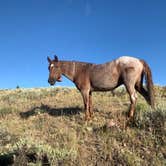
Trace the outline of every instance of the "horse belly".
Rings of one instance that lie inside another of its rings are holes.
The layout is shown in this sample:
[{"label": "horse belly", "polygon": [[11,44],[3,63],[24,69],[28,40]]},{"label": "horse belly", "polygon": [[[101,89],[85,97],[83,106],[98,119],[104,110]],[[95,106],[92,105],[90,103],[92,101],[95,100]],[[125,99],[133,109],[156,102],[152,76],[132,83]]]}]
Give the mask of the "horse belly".
[{"label": "horse belly", "polygon": [[97,76],[98,77],[93,77],[93,79],[91,81],[91,85],[92,89],[96,90],[97,91],[105,91],[114,89],[118,84],[118,77],[111,77],[111,75],[100,75],[99,77]]}]

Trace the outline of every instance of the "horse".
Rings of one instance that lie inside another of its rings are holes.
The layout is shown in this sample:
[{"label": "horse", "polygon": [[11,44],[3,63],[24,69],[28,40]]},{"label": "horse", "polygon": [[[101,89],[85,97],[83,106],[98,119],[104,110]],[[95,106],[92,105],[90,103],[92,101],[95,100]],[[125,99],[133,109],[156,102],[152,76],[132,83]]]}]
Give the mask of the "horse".
[{"label": "horse", "polygon": [[[126,56],[119,57],[119,58],[103,64],[98,64],[82,62],[72,61],[59,61],[57,56],[55,55],[52,61],[49,56],[47,58],[49,65],[48,69],[49,73],[48,83],[53,86],[57,82],[62,82],[62,74],[74,83],[79,91],[81,92],[84,103],[85,115],[85,120],[90,120],[93,115],[92,100],[92,92],[97,91],[111,91],[123,84],[125,86],[130,98],[130,105],[128,114],[127,118],[132,119],[134,115],[136,105],[137,97],[136,91],[138,91],[145,99],[150,106],[154,109],[154,95],[152,75],[151,70],[148,64],[143,60],[132,57]],[[144,76],[146,81],[146,86],[144,89]]]}]

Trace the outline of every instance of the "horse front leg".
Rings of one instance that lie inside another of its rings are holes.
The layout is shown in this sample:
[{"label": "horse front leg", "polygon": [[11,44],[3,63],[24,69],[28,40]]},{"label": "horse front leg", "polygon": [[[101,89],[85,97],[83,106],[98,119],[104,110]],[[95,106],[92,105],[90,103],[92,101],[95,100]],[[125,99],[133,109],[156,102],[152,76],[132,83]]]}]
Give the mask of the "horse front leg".
[{"label": "horse front leg", "polygon": [[81,92],[83,99],[84,103],[85,115],[85,120],[90,120],[90,111],[89,110],[90,106],[90,102],[88,101],[90,101],[89,92],[88,90],[82,90]]},{"label": "horse front leg", "polygon": [[89,95],[89,109],[90,117],[92,117],[94,113],[93,112],[92,99],[92,92],[90,92]]}]

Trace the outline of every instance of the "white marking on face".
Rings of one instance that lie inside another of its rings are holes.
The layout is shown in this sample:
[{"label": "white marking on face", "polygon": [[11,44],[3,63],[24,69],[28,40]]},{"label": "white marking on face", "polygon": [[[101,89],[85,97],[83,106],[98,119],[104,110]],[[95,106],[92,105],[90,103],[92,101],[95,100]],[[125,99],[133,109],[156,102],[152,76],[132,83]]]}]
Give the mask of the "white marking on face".
[{"label": "white marking on face", "polygon": [[51,64],[50,66],[51,68],[54,67],[54,64]]}]

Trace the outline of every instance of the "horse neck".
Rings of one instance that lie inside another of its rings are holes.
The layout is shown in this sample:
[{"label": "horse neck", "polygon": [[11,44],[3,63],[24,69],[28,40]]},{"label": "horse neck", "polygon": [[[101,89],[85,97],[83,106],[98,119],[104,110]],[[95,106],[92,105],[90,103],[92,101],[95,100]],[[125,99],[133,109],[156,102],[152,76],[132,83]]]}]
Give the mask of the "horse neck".
[{"label": "horse neck", "polygon": [[60,61],[60,66],[62,73],[62,75],[66,76],[66,77],[72,81],[74,80],[75,72],[75,62],[69,61]]}]

